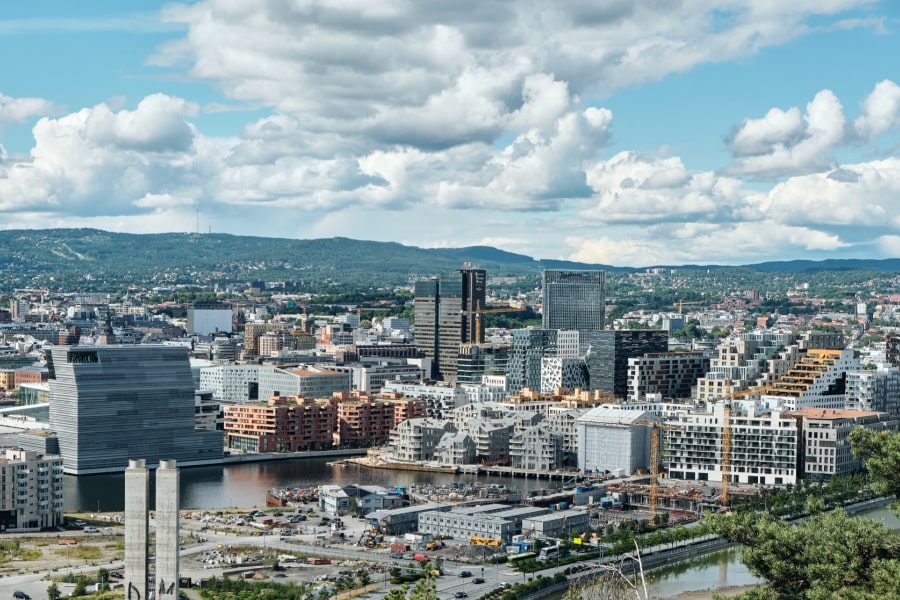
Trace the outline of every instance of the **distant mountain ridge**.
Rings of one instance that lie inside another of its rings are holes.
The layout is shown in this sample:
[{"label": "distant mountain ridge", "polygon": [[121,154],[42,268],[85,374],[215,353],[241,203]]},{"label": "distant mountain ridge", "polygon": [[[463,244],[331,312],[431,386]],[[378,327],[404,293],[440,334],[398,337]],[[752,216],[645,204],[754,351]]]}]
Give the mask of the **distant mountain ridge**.
[{"label": "distant mountain ridge", "polygon": [[[0,290],[50,284],[71,289],[100,287],[101,283],[119,287],[123,284],[206,283],[217,281],[287,280],[312,282],[321,285],[381,286],[406,284],[417,278],[454,270],[466,263],[486,269],[490,276],[537,276],[546,268],[599,269],[615,272],[637,272],[645,269],[547,259],[538,259],[488,246],[425,249],[392,242],[363,241],[340,237],[308,240],[215,234],[174,233],[146,234],[115,233],[96,229],[50,229],[46,230],[0,230]],[[748,269],[761,272],[796,273],[806,271],[843,270],[900,271],[900,259],[865,260],[857,259],[832,259],[823,261],[800,260],[762,263],[743,266],[701,265],[665,266],[669,269]]]}]

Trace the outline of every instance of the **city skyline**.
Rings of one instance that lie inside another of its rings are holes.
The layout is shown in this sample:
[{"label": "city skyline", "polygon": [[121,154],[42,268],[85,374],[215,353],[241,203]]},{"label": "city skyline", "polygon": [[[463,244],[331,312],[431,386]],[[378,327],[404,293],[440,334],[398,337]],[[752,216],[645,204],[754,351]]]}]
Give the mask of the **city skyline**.
[{"label": "city skyline", "polygon": [[400,3],[268,3],[204,0],[189,4],[144,1],[119,2],[16,4],[1,9],[0,42],[11,59],[0,66],[0,207],[6,228],[92,227],[123,232],[201,231],[294,238],[353,237],[428,247],[492,246],[532,256],[620,266],[699,263],[742,264],[769,260],[900,257],[900,73],[889,57],[898,53],[899,7],[885,0],[839,0],[772,3],[749,0],[655,4],[629,1],[538,6],[521,2],[456,4],[446,8]]}]

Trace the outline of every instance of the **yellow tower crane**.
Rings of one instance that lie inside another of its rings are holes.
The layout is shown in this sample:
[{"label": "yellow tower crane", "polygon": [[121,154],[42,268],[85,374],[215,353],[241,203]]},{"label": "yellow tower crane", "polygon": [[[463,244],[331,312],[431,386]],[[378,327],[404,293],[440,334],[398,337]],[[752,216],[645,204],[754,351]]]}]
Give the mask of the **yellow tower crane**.
[{"label": "yellow tower crane", "polygon": [[651,427],[650,477],[648,509],[651,516],[655,516],[657,511],[658,499],[658,488],[659,470],[661,461],[660,450],[660,436],[662,430],[683,430],[683,427],[665,424],[649,419],[639,419],[633,422],[640,425],[646,425]]},{"label": "yellow tower crane", "polygon": [[519,307],[510,305],[508,306],[490,306],[482,309],[480,301],[476,304],[475,310],[462,310],[461,314],[467,316],[475,315],[475,326],[474,339],[476,343],[480,343],[483,339],[481,334],[482,326],[482,315],[487,314],[518,312],[524,311],[528,308],[524,306]]}]

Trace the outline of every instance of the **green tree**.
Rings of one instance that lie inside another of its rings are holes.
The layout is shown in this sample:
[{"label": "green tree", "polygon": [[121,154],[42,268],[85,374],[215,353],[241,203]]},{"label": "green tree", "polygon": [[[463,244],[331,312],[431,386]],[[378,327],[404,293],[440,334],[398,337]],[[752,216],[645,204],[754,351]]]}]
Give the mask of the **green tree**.
[{"label": "green tree", "polygon": [[403,584],[403,585],[394,587],[390,589],[384,597],[385,600],[406,600],[407,593],[409,588],[408,584]]},{"label": "green tree", "polygon": [[359,586],[364,588],[371,582],[371,578],[368,571],[363,570],[358,577],[359,582]]},{"label": "green tree", "polygon": [[[869,473],[873,480],[872,485],[876,492],[886,495],[892,495],[900,499],[900,434],[883,431],[877,432],[857,427],[851,434],[849,438],[855,456],[863,460]],[[894,504],[895,510],[900,509],[900,505]]]},{"label": "green tree", "polygon": [[84,576],[78,576],[75,583],[75,586],[71,595],[76,597],[86,595],[86,580]]},{"label": "green tree", "polygon": [[97,580],[100,585],[99,587],[99,591],[110,591],[109,576],[109,571],[103,567],[98,570]]},{"label": "green tree", "polygon": [[767,514],[742,513],[730,515],[715,515],[710,517],[712,531],[742,544],[741,558],[752,573],[768,581],[761,588],[740,596],[748,600],[762,598],[778,599],[823,600],[836,598],[875,599],[892,597],[900,586],[900,538],[880,523],[866,519],[849,517],[841,509],[830,513],[818,513],[805,523],[793,524],[777,519]]},{"label": "green tree", "polygon": [[61,596],[61,592],[56,582],[53,582],[47,589],[47,596],[48,600],[60,600]]},{"label": "green tree", "polygon": [[[801,481],[788,495],[805,497],[805,509],[813,514],[808,521],[794,524],[776,518],[767,512],[761,513],[747,511],[729,515],[711,515],[708,520],[711,531],[743,545],[741,557],[752,573],[765,579],[768,583],[740,596],[746,600],[811,600],[842,599],[865,600],[895,597],[900,586],[900,536],[879,522],[848,516],[841,510],[823,513],[825,490],[820,486],[812,487]],[[872,486],[881,494],[895,494],[900,492],[900,435],[856,429],[850,437],[854,453],[864,460],[873,481]]]},{"label": "green tree", "polygon": [[426,576],[418,580],[410,593],[409,600],[440,600],[437,592],[435,580],[430,570],[426,572]]}]

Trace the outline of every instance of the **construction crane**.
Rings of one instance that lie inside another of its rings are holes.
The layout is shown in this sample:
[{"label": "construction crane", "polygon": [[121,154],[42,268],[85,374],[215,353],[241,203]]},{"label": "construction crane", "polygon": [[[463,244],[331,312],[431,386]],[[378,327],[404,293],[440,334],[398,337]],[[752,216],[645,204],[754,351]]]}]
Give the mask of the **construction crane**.
[{"label": "construction crane", "polygon": [[482,314],[490,314],[516,312],[526,311],[527,307],[523,306],[497,306],[482,308],[479,300],[474,310],[462,310],[461,314],[465,316],[475,316],[475,326],[474,339],[475,343],[481,343],[483,339],[481,331]]},{"label": "construction crane", "polygon": [[657,511],[658,499],[658,484],[660,460],[660,436],[662,430],[684,430],[684,427],[664,424],[650,419],[637,419],[634,423],[640,425],[646,425],[652,427],[651,436],[650,469],[650,485],[649,492],[648,511],[651,516],[655,516]]},{"label": "construction crane", "polygon": [[721,447],[722,455],[721,459],[722,473],[721,498],[723,506],[727,505],[730,495],[731,463],[732,430],[731,427],[731,415],[732,407],[729,399],[724,405],[722,448]]},{"label": "construction crane", "polygon": [[732,432],[731,425],[732,400],[739,396],[732,391],[732,381],[729,379],[725,381],[725,396],[723,399],[723,428],[721,450],[721,469],[722,475],[721,492],[720,496],[722,505],[726,505],[730,497],[731,461]]}]

